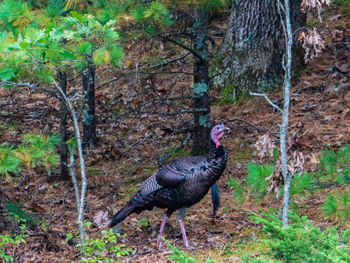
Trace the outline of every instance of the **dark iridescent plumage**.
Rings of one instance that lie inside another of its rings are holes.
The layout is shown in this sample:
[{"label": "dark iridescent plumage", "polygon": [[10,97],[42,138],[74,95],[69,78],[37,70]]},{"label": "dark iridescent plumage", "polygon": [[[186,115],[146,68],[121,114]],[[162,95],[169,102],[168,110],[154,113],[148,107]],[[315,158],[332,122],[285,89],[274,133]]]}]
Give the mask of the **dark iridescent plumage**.
[{"label": "dark iridescent plumage", "polygon": [[[110,224],[110,228],[114,226],[125,219],[129,215],[134,212],[139,213],[144,210],[150,210],[154,207],[167,208],[162,222],[158,242],[160,246],[160,239],[166,220],[174,211],[179,210],[179,220],[186,248],[191,248],[188,243],[183,225],[183,221],[186,209],[200,201],[220,177],[226,166],[227,160],[227,155],[224,147],[220,144],[219,140],[227,128],[223,125],[217,125],[212,129],[210,145],[210,150],[208,156],[185,157],[173,161],[162,168],[156,173],[141,184],[140,190],[114,217]],[[215,213],[218,207],[219,202],[217,188],[213,187],[212,192]]]}]

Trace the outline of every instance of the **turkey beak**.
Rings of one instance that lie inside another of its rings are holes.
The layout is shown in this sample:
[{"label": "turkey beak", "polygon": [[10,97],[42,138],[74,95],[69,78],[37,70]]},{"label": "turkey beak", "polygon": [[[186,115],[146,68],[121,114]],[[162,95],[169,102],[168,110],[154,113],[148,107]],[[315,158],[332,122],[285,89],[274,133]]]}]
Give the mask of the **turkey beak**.
[{"label": "turkey beak", "polygon": [[225,126],[225,131],[228,131],[229,133],[230,129],[229,128]]}]

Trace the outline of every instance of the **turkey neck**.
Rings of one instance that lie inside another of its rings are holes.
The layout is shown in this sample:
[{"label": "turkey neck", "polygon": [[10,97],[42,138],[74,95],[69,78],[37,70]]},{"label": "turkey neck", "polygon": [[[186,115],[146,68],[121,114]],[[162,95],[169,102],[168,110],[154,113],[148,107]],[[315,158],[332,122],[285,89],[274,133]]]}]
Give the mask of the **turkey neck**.
[{"label": "turkey neck", "polygon": [[216,149],[216,144],[211,139],[210,141],[210,147],[209,152],[207,157],[207,161],[210,165],[212,169],[212,178],[210,178],[213,182],[213,183],[220,178],[221,175],[226,166],[227,160],[227,154],[223,146],[221,145],[217,148]]}]

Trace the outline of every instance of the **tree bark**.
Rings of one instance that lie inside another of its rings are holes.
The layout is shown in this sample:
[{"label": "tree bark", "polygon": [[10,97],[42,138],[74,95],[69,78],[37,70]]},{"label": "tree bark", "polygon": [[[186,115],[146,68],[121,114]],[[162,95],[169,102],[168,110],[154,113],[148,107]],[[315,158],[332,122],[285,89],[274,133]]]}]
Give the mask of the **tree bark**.
[{"label": "tree bark", "polygon": [[209,82],[209,71],[208,48],[208,13],[203,7],[197,7],[195,11],[195,19],[193,27],[194,33],[193,46],[195,51],[200,57],[194,55],[194,68],[193,66],[194,78],[193,90],[194,96],[194,121],[193,148],[193,152],[197,154],[208,152],[209,146],[210,130],[211,126],[210,109]]},{"label": "tree bark", "polygon": [[96,133],[96,128],[95,105],[95,68],[92,62],[89,60],[88,64],[86,68],[83,72],[82,76],[84,95],[83,123],[83,148],[91,147],[95,144],[97,140]]},{"label": "tree bark", "polygon": [[[67,111],[65,103],[61,99],[60,104],[60,133],[62,140],[59,147],[60,157],[60,174],[59,179],[62,180],[69,180],[70,178],[68,171],[67,163],[68,161],[68,148],[66,142],[68,138],[67,129]],[[66,96],[66,90],[67,82],[66,73],[61,71],[60,71],[56,74],[58,75],[59,83],[60,87]]]},{"label": "tree bark", "polygon": [[[284,37],[284,32],[280,22],[280,18],[275,0],[253,0],[251,1],[241,0],[233,3],[229,21],[229,26],[226,35],[215,62],[214,62],[216,70],[223,73],[216,78],[216,83],[220,86],[232,86],[232,96],[235,100],[247,94],[249,90],[258,92],[269,90],[279,86],[282,81],[283,70],[281,66],[282,57],[285,52]],[[300,4],[303,0],[296,0],[291,2],[291,15],[292,29],[294,33],[306,24],[306,15],[301,12]],[[294,45],[294,68],[299,67],[303,61],[303,52],[300,45]],[[299,34],[294,34],[295,42]]]}]

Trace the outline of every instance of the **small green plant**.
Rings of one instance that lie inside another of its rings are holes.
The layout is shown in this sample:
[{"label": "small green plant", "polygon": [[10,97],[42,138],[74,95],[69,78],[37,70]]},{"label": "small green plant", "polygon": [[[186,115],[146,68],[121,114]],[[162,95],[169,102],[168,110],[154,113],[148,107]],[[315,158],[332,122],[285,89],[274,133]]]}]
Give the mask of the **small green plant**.
[{"label": "small green plant", "polygon": [[50,174],[51,169],[59,164],[59,156],[56,151],[57,147],[61,140],[59,136],[55,135],[49,136],[32,133],[23,136],[23,140],[21,144],[15,149],[5,143],[0,145],[0,175],[6,175],[10,173],[15,174],[19,172],[21,168],[25,167],[29,168],[33,168],[41,166],[44,166]]},{"label": "small green plant", "polygon": [[[168,248],[169,249],[173,252],[168,258],[175,262],[182,263],[199,263],[199,261],[194,258],[189,256],[183,251],[178,249],[175,245],[171,245],[169,241],[163,238],[162,238],[163,240],[166,244]],[[209,259],[204,262],[206,263],[216,263],[216,260],[210,259]]]},{"label": "small green plant", "polygon": [[343,192],[341,192],[329,195],[326,200],[322,207],[325,216],[329,218],[332,218],[343,223],[349,220],[350,218],[350,194],[349,189],[347,189]]},{"label": "small green plant", "polygon": [[[82,258],[83,262],[95,263],[96,262],[105,262],[109,263],[120,262],[122,261],[116,260],[124,256],[128,255],[132,252],[130,248],[125,248],[125,245],[117,243],[119,237],[125,238],[125,234],[123,237],[118,233],[114,233],[112,229],[107,230],[102,230],[101,233],[102,234],[101,238],[92,239],[87,236],[85,243],[76,245],[79,247],[84,247]],[[73,236],[70,232],[66,238],[67,243]],[[92,223],[87,224],[89,225]]]},{"label": "small green plant", "polygon": [[[20,245],[20,244],[25,243],[25,239],[27,236],[26,234],[27,230],[25,224],[21,224],[20,227],[21,233],[17,234],[9,235],[11,234],[0,235],[0,260],[1,258],[3,262],[12,262],[14,261],[13,254],[13,250]],[[21,222],[20,219],[19,222]]]},{"label": "small green plant", "polygon": [[330,176],[334,175],[337,169],[337,161],[338,159],[336,154],[335,151],[331,150],[327,150],[322,152],[321,163],[322,166]]},{"label": "small green plant", "polygon": [[240,253],[240,258],[242,261],[242,263],[283,263],[283,261],[277,260],[273,260],[269,258],[263,257],[262,256],[258,257],[249,253]]},{"label": "small green plant", "polygon": [[[296,175],[293,178],[293,180],[291,185],[290,194],[292,196],[296,195],[303,196],[304,196],[308,194],[312,191],[312,186],[314,181],[312,177],[308,174],[306,173],[302,173],[304,174]],[[281,190],[283,194],[283,187]]]},{"label": "small green plant", "polygon": [[18,172],[20,165],[20,160],[16,154],[16,151],[5,143],[4,143],[0,145],[0,175],[7,175],[8,173],[12,173],[14,174]]},{"label": "small green plant", "polygon": [[25,206],[24,208],[23,204],[16,202],[4,202],[4,208],[6,212],[10,215],[11,220],[17,222],[17,223],[20,222],[23,224],[25,224],[29,225],[33,223],[37,220],[36,216],[33,213],[26,211]]},{"label": "small green plant", "polygon": [[257,198],[260,197],[264,196],[267,192],[267,188],[268,182],[264,179],[266,179],[266,177],[270,176],[274,169],[274,166],[269,164],[263,165],[256,164],[251,162],[247,165],[247,169],[248,175],[246,178],[246,183],[249,189],[252,196]]},{"label": "small green plant", "polygon": [[232,194],[233,199],[234,197],[235,202],[238,207],[242,205],[244,203],[245,199],[246,192],[242,184],[235,178],[231,177],[227,183],[227,185],[233,188],[234,190]]},{"label": "small green plant", "polygon": [[148,224],[148,219],[146,217],[142,217],[137,223],[139,225],[143,227],[148,227],[149,223]]},{"label": "small green plant", "polygon": [[340,184],[347,184],[350,180],[350,146],[346,146],[337,151],[331,150],[327,150],[322,152],[321,161],[321,171],[317,175],[319,181],[324,182],[330,182]]},{"label": "small green plant", "polygon": [[[322,230],[318,227],[314,225],[312,221],[308,220],[306,216],[300,217],[298,215],[291,213],[290,215],[291,223],[288,228],[283,228],[283,224],[280,216],[276,216],[274,212],[264,212],[260,215],[253,213],[252,220],[257,224],[263,224],[263,231],[267,233],[267,238],[263,240],[270,247],[270,256],[277,260],[282,260],[282,262],[294,262],[317,263],[323,262],[326,263],[330,262],[343,263],[349,262],[350,258],[350,242],[349,238],[350,234],[350,227],[345,231],[338,232],[336,228],[329,228]],[[262,262],[269,262],[267,261],[259,261]]]},{"label": "small green plant", "polygon": [[26,134],[23,139],[23,143],[19,146],[17,150],[17,154],[20,158],[23,163],[28,167],[32,167],[43,166],[50,172],[51,167],[59,165],[59,157],[56,152],[56,148],[61,141],[60,137],[57,135],[48,136],[37,134]]},{"label": "small green plant", "polygon": [[49,221],[46,219],[42,219],[40,222],[40,224],[41,228],[45,231],[47,231],[49,225]]}]

